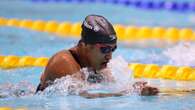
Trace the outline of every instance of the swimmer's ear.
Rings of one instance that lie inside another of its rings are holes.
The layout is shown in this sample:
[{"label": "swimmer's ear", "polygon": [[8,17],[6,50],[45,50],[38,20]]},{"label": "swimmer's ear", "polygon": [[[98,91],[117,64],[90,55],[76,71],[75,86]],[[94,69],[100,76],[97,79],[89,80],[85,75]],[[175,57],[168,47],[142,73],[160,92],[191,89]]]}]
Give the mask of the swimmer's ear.
[{"label": "swimmer's ear", "polygon": [[89,48],[89,49],[93,48],[93,46],[88,44],[87,44],[81,40],[80,40],[78,44],[79,47],[81,48],[85,48],[85,49]]},{"label": "swimmer's ear", "polygon": [[79,42],[78,45],[79,48],[86,49],[88,47],[86,43],[82,42]]},{"label": "swimmer's ear", "polygon": [[81,39],[78,43],[78,46],[82,47],[82,46],[86,45]]}]

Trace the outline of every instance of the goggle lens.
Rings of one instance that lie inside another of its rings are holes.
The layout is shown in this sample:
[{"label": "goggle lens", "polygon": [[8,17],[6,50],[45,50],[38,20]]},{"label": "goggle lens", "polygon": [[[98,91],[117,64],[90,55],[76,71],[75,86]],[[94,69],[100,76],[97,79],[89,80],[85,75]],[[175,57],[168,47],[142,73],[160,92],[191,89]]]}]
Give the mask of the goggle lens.
[{"label": "goggle lens", "polygon": [[117,46],[114,47],[114,48],[110,46],[102,46],[100,45],[98,46],[103,54],[110,53],[110,52],[114,52],[117,48]]}]

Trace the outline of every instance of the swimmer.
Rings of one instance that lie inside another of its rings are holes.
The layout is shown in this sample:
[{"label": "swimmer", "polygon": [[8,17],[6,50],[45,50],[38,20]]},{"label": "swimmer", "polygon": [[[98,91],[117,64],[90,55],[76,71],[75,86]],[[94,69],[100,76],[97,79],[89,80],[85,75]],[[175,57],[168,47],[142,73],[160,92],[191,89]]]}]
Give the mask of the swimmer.
[{"label": "swimmer", "polygon": [[[112,25],[107,19],[102,16],[98,15],[88,15],[85,19],[82,24],[82,27],[81,38],[76,46],[67,50],[63,50],[57,53],[49,59],[49,61],[46,67],[44,72],[41,77],[41,81],[38,87],[37,86],[37,91],[42,91],[47,87],[52,84],[55,79],[63,77],[69,75],[73,75],[77,73],[79,73],[79,75],[75,75],[78,77],[78,80],[85,80],[85,74],[83,74],[80,70],[83,68],[88,68],[88,70],[93,71],[92,74],[88,75],[87,81],[90,83],[99,83],[105,80],[105,75],[107,76],[111,76],[110,73],[103,74],[100,71],[106,68],[108,63],[112,57],[112,53],[117,49],[117,38],[116,33]],[[137,82],[134,84],[134,88],[138,88],[141,89],[140,95],[154,95],[158,94],[158,89],[154,87],[147,86],[145,82]],[[101,93],[89,93],[85,91],[83,91],[79,94],[87,98],[105,97],[116,96],[120,96],[124,95],[125,90],[118,93],[109,93],[105,94]],[[112,79],[111,77],[109,78]]]}]

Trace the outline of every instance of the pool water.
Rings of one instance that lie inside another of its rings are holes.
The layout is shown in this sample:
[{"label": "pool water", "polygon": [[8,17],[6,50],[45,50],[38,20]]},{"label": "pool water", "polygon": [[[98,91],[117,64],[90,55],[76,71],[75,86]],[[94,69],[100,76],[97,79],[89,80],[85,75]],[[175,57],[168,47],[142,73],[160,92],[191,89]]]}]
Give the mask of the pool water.
[{"label": "pool water", "polygon": [[[7,70],[0,70],[0,96],[4,96],[0,100],[0,107],[3,106],[11,107],[15,109],[22,108],[32,110],[51,110],[55,109],[64,110],[122,110],[126,109],[137,110],[193,110],[195,107],[195,94],[175,94],[152,96],[148,97],[135,95],[131,95],[119,97],[115,97],[92,99],[86,99],[82,97],[74,95],[59,94],[47,95],[34,95],[34,92],[39,82],[40,76],[44,69],[39,67],[33,67],[31,68],[23,68]],[[194,23],[193,19],[194,13],[186,12],[187,13],[171,12],[166,10],[154,11],[150,11],[127,7],[105,4],[84,4],[70,3],[72,4],[64,3],[50,3],[46,4],[42,3],[34,3],[29,0],[15,0],[11,1],[1,1],[0,6],[0,16],[8,18],[31,19],[37,20],[38,19],[48,20],[67,21],[73,22],[82,21],[86,15],[93,13],[100,14],[106,17],[113,23],[118,23],[128,25],[136,25],[140,26],[144,25],[151,26],[168,26],[187,27],[194,28]],[[78,39],[69,37],[65,38],[61,38],[51,34],[12,27],[0,27],[0,55],[11,55],[24,56],[28,55],[36,57],[50,57],[59,50],[67,49],[77,44]],[[126,46],[121,42],[119,42],[119,47],[113,55],[113,59],[120,55],[126,62],[131,63],[135,62],[140,63],[153,63],[161,65],[164,64],[172,64],[177,65],[177,63],[173,63],[171,58],[163,54],[168,48],[157,48],[153,47],[143,48],[130,48]]]}]

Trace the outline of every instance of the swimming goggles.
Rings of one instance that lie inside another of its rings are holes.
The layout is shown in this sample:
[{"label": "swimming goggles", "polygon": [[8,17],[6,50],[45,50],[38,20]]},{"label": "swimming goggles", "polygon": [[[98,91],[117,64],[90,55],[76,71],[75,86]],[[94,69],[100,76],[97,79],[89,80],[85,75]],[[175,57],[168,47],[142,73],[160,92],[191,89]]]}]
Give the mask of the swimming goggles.
[{"label": "swimming goggles", "polygon": [[113,47],[110,46],[97,43],[96,45],[95,43],[96,47],[98,47],[103,54],[108,54],[106,53],[114,52],[117,48],[117,46]]}]

